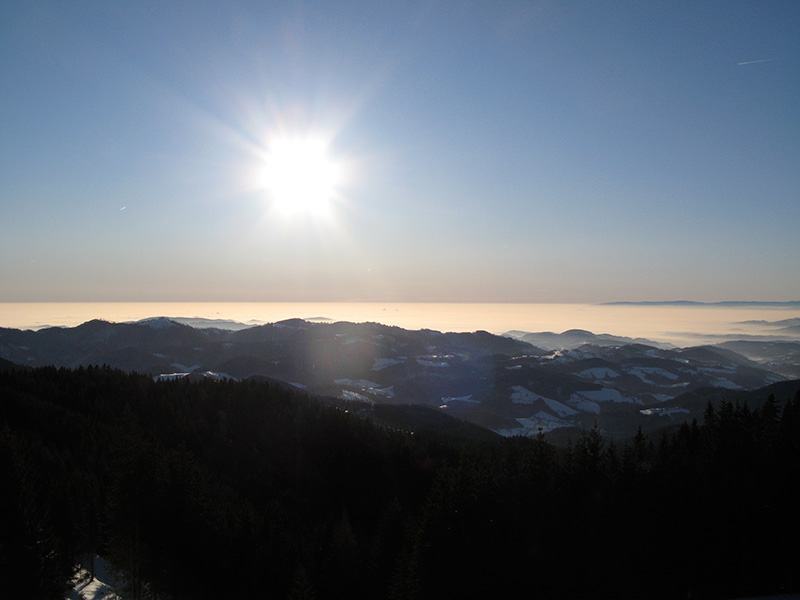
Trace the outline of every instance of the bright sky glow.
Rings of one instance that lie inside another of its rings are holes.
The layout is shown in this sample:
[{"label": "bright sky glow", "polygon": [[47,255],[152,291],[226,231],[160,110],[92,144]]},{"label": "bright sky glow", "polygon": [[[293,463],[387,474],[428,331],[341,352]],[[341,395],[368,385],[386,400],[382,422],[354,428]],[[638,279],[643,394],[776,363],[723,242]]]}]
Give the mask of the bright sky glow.
[{"label": "bright sky glow", "polygon": [[264,184],[278,212],[285,214],[301,214],[322,215],[328,212],[335,193],[341,181],[341,167],[327,155],[326,143],[312,138],[276,138],[271,141],[269,151],[264,160]]},{"label": "bright sky glow", "polygon": [[289,301],[598,302],[620,300],[800,300],[800,109],[800,4],[795,0],[763,2],[526,2],[472,3],[343,1],[179,3],[141,2],[3,2],[0,10],[0,301]]}]

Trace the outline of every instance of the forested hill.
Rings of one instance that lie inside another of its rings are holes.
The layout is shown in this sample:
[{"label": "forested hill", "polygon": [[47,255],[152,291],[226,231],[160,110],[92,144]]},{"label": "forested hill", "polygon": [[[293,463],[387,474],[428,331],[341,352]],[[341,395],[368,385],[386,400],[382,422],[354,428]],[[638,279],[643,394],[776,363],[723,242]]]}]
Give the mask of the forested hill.
[{"label": "forested hill", "polygon": [[469,442],[382,426],[284,387],[260,381],[154,381],[149,377],[103,368],[67,369],[0,370],[0,576],[3,598],[62,598],[76,562],[94,553],[105,557],[125,575],[124,598],[372,598],[503,597],[523,594],[537,597],[714,598],[798,591],[799,537],[796,490],[800,465],[800,394],[768,399],[758,410],[728,403],[707,406],[704,424],[685,425],[673,435],[651,440],[641,434],[623,445],[605,440],[595,427],[563,450],[538,439],[516,438]]}]

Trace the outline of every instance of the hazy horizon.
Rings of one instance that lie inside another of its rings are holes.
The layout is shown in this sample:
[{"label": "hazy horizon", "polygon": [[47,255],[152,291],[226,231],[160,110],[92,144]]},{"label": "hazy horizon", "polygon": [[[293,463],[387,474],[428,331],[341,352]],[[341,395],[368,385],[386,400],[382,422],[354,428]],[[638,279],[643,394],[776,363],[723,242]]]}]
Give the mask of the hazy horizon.
[{"label": "hazy horizon", "polygon": [[800,2],[669,4],[633,2],[457,4],[341,2],[267,3],[237,0],[213,4],[93,3],[4,3],[0,8],[0,128],[0,302],[256,301],[503,302],[590,303],[626,300],[782,300],[800,298],[800,240],[795,229],[800,220],[800,119],[797,83],[800,79]]},{"label": "hazy horizon", "polygon": [[800,341],[800,333],[782,331],[776,323],[789,319],[800,319],[800,306],[738,306],[604,305],[537,303],[364,303],[0,303],[0,326],[22,329],[40,329],[47,326],[75,326],[95,318],[116,322],[128,322],[154,317],[212,319],[230,320],[253,325],[272,323],[292,318],[361,322],[375,322],[410,329],[426,329],[467,332],[483,330],[499,335],[514,330],[532,332],[551,331],[557,333],[572,329],[584,329],[595,333],[646,339],[656,342],[682,346],[721,342],[733,339],[751,339]]},{"label": "hazy horizon", "polygon": [[[3,593],[22,598],[115,594],[96,578],[107,566],[122,594],[208,598],[532,595],[726,596],[797,590],[794,491],[800,411],[800,0],[682,2],[555,0],[467,2],[432,0],[10,1],[0,2],[0,478]],[[202,331],[162,321],[129,324],[158,316],[205,328],[226,320],[266,327],[244,331]]]}]

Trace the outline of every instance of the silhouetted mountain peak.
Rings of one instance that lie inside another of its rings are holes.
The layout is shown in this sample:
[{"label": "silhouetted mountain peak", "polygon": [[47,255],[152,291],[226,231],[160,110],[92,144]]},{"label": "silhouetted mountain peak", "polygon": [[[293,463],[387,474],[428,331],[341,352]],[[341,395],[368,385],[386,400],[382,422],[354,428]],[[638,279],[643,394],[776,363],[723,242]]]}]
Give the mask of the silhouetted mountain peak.
[{"label": "silhouetted mountain peak", "polygon": [[133,323],[136,325],[143,325],[155,329],[184,326],[177,322],[166,317],[154,317],[140,320]]}]

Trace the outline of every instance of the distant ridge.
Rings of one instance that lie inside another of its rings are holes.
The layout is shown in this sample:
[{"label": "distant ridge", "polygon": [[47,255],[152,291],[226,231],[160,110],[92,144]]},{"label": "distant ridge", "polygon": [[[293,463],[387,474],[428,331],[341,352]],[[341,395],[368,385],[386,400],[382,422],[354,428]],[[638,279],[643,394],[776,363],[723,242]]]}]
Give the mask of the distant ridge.
[{"label": "distant ridge", "polygon": [[169,326],[169,323],[187,325],[196,329],[217,329],[235,331],[246,329],[262,323],[258,322],[245,323],[228,319],[212,319],[196,317],[171,317],[162,316],[158,317],[151,317],[134,321],[128,321],[129,324],[145,324],[154,327],[160,327]]},{"label": "distant ridge", "polygon": [[750,307],[755,306],[786,307],[800,307],[800,301],[772,302],[774,301],[733,301],[705,302],[681,300],[675,301],[640,301],[636,302],[632,301],[608,302],[598,304],[602,306],[633,305],[660,306],[730,306],[734,307],[739,306],[746,306]]},{"label": "distant ridge", "polygon": [[[507,338],[482,331],[464,333],[412,330],[375,323],[316,323],[294,318],[233,331],[220,328],[220,320],[200,321],[215,327],[196,328],[162,316],[131,323],[116,323],[95,319],[71,328],[57,327],[34,331],[0,327],[0,372],[47,366],[74,368],[96,365],[148,374],[157,380],[226,380],[264,378],[312,395],[365,405],[374,415],[383,414],[390,428],[416,414],[412,427],[418,428],[421,420],[438,429],[437,411],[503,435],[532,437],[560,430],[578,433],[595,425],[619,440],[634,436],[640,426],[645,433],[694,417],[693,408],[668,403],[698,388],[715,388],[722,394],[758,389],[788,378],[800,378],[800,342],[779,341],[729,340],[727,345],[674,348],[645,339],[594,333],[583,329],[539,333],[511,332]],[[424,409],[403,409],[390,407],[420,404]]]}]

